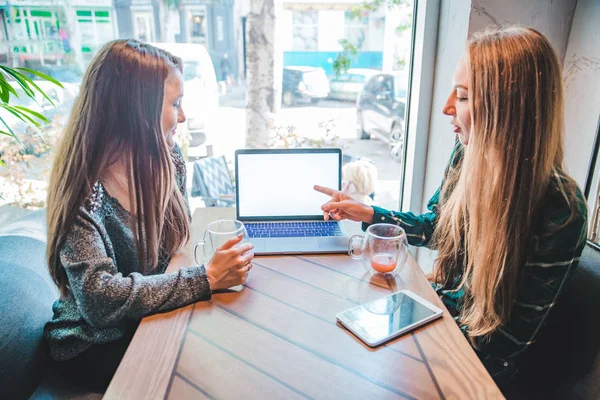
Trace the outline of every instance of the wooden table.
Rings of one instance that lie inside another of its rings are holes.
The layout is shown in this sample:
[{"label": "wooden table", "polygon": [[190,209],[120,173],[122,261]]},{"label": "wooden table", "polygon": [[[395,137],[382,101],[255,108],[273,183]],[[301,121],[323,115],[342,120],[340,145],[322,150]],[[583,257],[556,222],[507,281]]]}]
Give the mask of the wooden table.
[{"label": "wooden table", "polygon": [[[421,399],[475,399],[504,398],[427,281],[414,259],[410,257],[405,267],[395,279],[373,279],[363,268],[361,263],[345,255],[258,257],[242,292],[214,294],[210,302],[200,302],[172,312],[148,317],[142,321],[106,394],[104,399],[236,399],[240,398],[283,399],[315,398],[344,399],[414,398]],[[410,289],[444,310],[443,318],[376,349],[371,349],[335,322],[335,315],[340,311],[401,289]],[[205,226],[211,221],[235,216],[234,209],[207,208],[195,210],[193,221],[193,242],[201,237]],[[169,271],[190,263],[185,257],[173,259]]]}]

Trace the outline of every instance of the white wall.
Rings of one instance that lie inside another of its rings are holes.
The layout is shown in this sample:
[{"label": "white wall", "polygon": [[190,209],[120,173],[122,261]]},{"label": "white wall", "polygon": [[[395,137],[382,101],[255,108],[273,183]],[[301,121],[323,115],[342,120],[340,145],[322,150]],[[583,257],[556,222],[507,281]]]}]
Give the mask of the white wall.
[{"label": "white wall", "polygon": [[576,180],[582,188],[584,188],[600,112],[600,0],[579,0],[575,14],[566,53],[563,70],[565,89],[565,128],[566,162],[567,170]]},{"label": "white wall", "polygon": [[338,10],[323,10],[319,12],[318,20],[319,22],[319,29],[318,33],[319,37],[318,42],[318,51],[341,51],[342,47],[338,42],[345,37],[345,12]]},{"label": "white wall", "polygon": [[280,25],[280,31],[281,35],[280,38],[283,51],[291,51],[293,47],[293,14],[292,10],[284,9],[282,13],[282,21]]},{"label": "white wall", "polygon": [[469,29],[469,33],[480,31],[491,25],[516,24],[533,27],[546,36],[552,44],[562,63],[567,46],[568,37],[575,8],[578,0],[473,0]]}]

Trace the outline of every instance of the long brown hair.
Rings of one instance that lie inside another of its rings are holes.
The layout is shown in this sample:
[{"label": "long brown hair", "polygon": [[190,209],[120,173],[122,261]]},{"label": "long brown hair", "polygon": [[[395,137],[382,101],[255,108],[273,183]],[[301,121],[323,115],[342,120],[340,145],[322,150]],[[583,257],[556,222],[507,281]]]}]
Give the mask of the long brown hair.
[{"label": "long brown hair", "polygon": [[171,70],[182,70],[181,60],[162,50],[135,40],[117,40],[108,43],[101,49],[87,70],[69,120],[61,138],[51,175],[48,193],[47,219],[48,231],[47,259],[50,273],[64,297],[68,294],[68,280],[59,258],[60,250],[80,208],[91,194],[93,186],[107,167],[118,160],[125,163],[128,173],[129,194],[132,213],[131,223],[137,245],[139,261],[142,272],[150,272],[157,264],[161,246],[170,256],[188,241],[190,228],[184,199],[175,182],[175,168],[162,129],[161,121],[165,82]]},{"label": "long brown hair", "polygon": [[[471,100],[472,132],[460,167],[450,172],[443,187],[440,216],[435,232],[434,241],[438,254],[434,275],[435,282],[453,284],[465,290],[465,302],[460,316],[461,322],[467,326],[470,337],[487,336],[508,320],[515,300],[519,273],[526,260],[526,253],[542,198],[547,193],[553,174],[563,174],[563,93],[560,63],[547,38],[533,29],[518,27],[508,27],[497,30],[490,30],[474,35],[468,43],[470,77],[469,96]],[[569,197],[575,199],[576,186],[567,184],[565,189]]]}]

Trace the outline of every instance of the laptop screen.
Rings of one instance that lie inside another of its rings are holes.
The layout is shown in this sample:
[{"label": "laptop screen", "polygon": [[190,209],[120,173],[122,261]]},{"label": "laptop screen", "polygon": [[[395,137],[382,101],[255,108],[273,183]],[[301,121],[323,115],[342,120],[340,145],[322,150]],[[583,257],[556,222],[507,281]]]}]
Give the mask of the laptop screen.
[{"label": "laptop screen", "polygon": [[314,191],[313,186],[318,185],[339,189],[341,185],[341,149],[291,149],[289,150],[237,150],[236,156],[237,217],[243,220],[322,219],[321,205],[328,201],[330,197]]}]

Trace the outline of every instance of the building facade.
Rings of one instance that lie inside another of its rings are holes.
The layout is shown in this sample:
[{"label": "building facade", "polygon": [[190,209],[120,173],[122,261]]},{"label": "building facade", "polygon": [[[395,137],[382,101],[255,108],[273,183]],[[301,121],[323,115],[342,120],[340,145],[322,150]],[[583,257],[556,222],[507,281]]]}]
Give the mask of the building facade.
[{"label": "building facade", "polygon": [[355,6],[362,4],[363,0],[341,0],[324,2],[291,0],[283,2],[283,12],[281,25],[284,56],[284,66],[295,65],[323,67],[328,74],[333,74],[332,65],[333,61],[342,50],[340,40],[346,40],[356,47],[359,53],[352,63],[352,67],[382,69],[383,63],[384,37],[386,17],[384,12],[369,13],[365,12],[356,17],[352,12]]},{"label": "building facade", "polygon": [[235,52],[235,44],[233,34],[233,0],[213,1],[189,0],[182,0],[178,2],[161,0],[115,0],[115,7],[119,28],[118,35],[122,38],[134,38],[148,42],[181,43],[192,43],[204,45],[210,54],[215,70],[219,72],[221,62],[227,53],[231,72],[235,73],[237,69],[237,58],[232,56]]},{"label": "building facade", "polygon": [[117,25],[112,0],[66,0],[62,1],[44,0],[12,0],[10,1],[0,1],[0,48],[0,61],[13,66],[33,66],[52,64],[78,64],[82,68],[90,61],[92,56],[105,42],[114,38],[117,32]]}]

